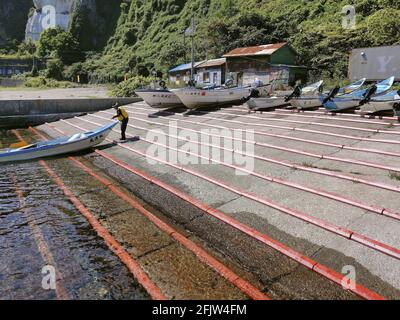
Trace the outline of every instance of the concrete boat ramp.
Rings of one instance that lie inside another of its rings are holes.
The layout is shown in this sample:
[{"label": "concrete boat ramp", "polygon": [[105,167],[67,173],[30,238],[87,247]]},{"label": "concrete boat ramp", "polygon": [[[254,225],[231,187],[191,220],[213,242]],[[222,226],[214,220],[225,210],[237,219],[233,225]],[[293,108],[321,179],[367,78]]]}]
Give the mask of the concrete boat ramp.
[{"label": "concrete boat ramp", "polygon": [[[220,299],[400,299],[400,126],[394,118],[368,119],[353,115],[326,115],[321,111],[298,113],[282,110],[260,114],[249,114],[244,106],[211,111],[191,112],[180,110],[158,112],[141,102],[126,106],[130,116],[128,142],[119,143],[118,127],[111,135],[109,140],[92,152],[69,159],[71,171],[63,173],[88,180],[103,181],[101,188],[81,191],[78,182],[65,184],[83,206],[93,207],[97,202],[99,209],[92,214],[129,255],[128,266],[135,262],[138,271],[134,275],[152,297],[165,297],[169,299],[213,298]],[[84,116],[43,125],[36,128],[36,138],[41,139],[90,130],[109,122],[115,111],[107,110]],[[195,137],[204,137],[204,132],[215,138],[231,134],[233,138],[218,144],[216,139],[194,141]],[[248,136],[241,132],[233,129],[248,129]],[[131,139],[138,135],[141,140]]]}]

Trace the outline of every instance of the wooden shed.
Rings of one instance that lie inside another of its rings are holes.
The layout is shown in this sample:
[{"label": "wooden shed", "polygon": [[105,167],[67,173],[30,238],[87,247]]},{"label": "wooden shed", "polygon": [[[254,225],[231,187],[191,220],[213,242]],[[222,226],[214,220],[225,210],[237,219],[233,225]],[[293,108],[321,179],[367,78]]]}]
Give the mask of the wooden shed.
[{"label": "wooden shed", "polygon": [[285,80],[287,84],[300,80],[305,81],[307,77],[307,68],[305,67],[296,65],[297,55],[296,51],[286,43],[279,43],[275,44],[267,44],[258,46],[239,48],[233,50],[223,55],[226,59],[227,72],[232,79],[239,85],[245,85],[253,83],[257,79],[267,83],[278,77]]}]

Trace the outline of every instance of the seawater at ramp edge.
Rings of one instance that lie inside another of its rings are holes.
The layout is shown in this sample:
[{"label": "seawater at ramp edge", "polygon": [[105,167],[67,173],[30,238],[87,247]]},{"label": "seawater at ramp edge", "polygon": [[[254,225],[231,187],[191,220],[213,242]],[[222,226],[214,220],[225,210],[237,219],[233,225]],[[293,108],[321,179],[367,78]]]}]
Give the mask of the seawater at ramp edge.
[{"label": "seawater at ramp edge", "polygon": [[[37,162],[0,165],[0,299],[20,299],[24,300],[51,299],[149,299],[147,295],[121,262],[104,246],[103,242],[93,231],[85,220],[43,170]],[[58,290],[48,290],[43,287],[44,270],[46,274],[51,267],[55,267],[57,274],[57,288],[63,288],[60,295]],[[0,134],[1,147],[6,147],[11,143],[17,142],[11,133],[7,131]],[[20,132],[24,139],[29,139],[29,132]],[[53,159],[51,164],[56,165],[60,160]],[[84,186],[85,180],[80,185]]]}]

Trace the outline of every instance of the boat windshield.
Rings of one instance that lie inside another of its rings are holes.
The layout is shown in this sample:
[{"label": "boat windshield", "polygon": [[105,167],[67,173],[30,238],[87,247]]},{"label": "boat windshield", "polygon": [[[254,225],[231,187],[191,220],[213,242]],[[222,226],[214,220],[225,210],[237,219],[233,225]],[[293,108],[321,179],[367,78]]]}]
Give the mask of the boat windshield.
[{"label": "boat windshield", "polygon": [[323,82],[322,80],[318,82],[310,85],[303,88],[302,89],[302,93],[313,93],[319,90],[320,87],[322,86]]},{"label": "boat windshield", "polygon": [[16,150],[26,150],[36,148],[39,146],[36,144],[32,144],[24,147],[22,147]]},{"label": "boat windshield", "polygon": [[366,80],[366,78],[363,78],[351,84],[340,89],[339,93],[343,93],[347,94],[355,91],[361,88],[364,84]]},{"label": "boat windshield", "polygon": [[376,84],[377,88],[376,94],[382,93],[389,90],[392,86],[394,82],[395,78],[393,77],[391,77],[383,81],[379,82]]}]

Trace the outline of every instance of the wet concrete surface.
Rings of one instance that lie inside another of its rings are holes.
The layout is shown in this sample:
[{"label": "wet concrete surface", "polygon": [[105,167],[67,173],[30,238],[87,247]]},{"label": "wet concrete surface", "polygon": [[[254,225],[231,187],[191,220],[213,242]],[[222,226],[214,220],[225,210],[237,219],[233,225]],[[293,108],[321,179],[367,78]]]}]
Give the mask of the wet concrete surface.
[{"label": "wet concrete surface", "polygon": [[[96,217],[141,266],[166,296],[171,299],[248,299],[239,289],[202,262],[190,251],[179,244],[167,234],[159,229],[138,211],[119,198],[103,185],[66,159],[46,159],[48,164],[61,178],[65,184]],[[37,162],[17,164],[1,168],[8,171],[13,167],[14,173],[21,185],[26,205],[29,209],[29,214],[35,214],[34,223],[45,236],[45,242],[54,257],[54,264],[60,275],[60,282],[65,288],[69,299],[148,299],[147,295],[127,269],[110,251],[58,188],[45,173]],[[41,254],[31,246],[14,246],[5,238],[0,261],[1,278],[0,295],[1,299],[58,299],[53,291],[40,290],[42,275],[34,271],[43,263],[40,258]],[[2,188],[4,195],[10,202],[3,210],[10,213],[9,218],[17,211],[18,224],[22,221],[16,199],[15,193],[9,194],[6,188]],[[13,234],[17,239],[16,226],[5,224],[1,229],[0,238]],[[20,257],[25,262],[25,249],[30,258],[39,265],[25,264],[24,267],[14,262],[14,257]],[[141,200],[137,199],[146,209],[154,213],[171,225],[173,224],[154,208]],[[101,169],[93,167],[98,174],[118,185],[119,183],[108,176]],[[191,237],[181,226],[173,226],[182,234]],[[34,141],[33,137],[21,132],[28,141]],[[87,165],[91,165],[90,161],[80,158]],[[23,277],[24,283],[19,285],[19,277]],[[246,273],[236,266],[238,273]],[[30,166],[35,166],[35,175]],[[130,193],[121,186],[124,192]]]},{"label": "wet concrete surface", "polygon": [[[348,265],[355,267],[359,283],[389,298],[400,299],[400,285],[398,275],[400,271],[399,261],[358,243],[350,241],[293,217],[224,189],[204,180],[166,165],[150,164],[145,157],[116,146],[107,146],[103,151],[185,192],[211,206],[308,256],[340,273]],[[184,201],[156,186],[97,156],[89,155],[88,159],[97,167],[113,177],[122,185],[163,215],[192,233],[226,260],[256,278],[267,293],[276,298],[287,299],[355,299],[355,296],[276,252],[225,225]],[[190,169],[221,180],[237,188],[252,192],[262,197],[271,199],[289,207],[361,233],[382,242],[399,248],[400,222],[355,207],[249,176],[238,177],[232,169],[217,165],[188,165]],[[367,204],[373,204],[394,209],[398,208],[397,193],[390,191],[299,170],[294,170],[279,165],[255,160],[256,171],[270,176],[279,177],[307,186],[341,194]],[[303,124],[268,121],[269,116],[257,115],[258,119],[248,119],[238,115],[222,115],[222,113],[234,113],[228,109],[207,113],[207,117],[213,116],[240,121],[244,124],[224,122],[217,119],[212,120],[200,115],[163,114],[155,111],[140,103],[127,108],[131,116],[162,123],[182,119],[199,122],[198,125],[178,122],[179,126],[200,130],[210,124],[242,129],[251,128],[251,123],[292,126],[356,136],[399,140],[397,136],[359,132],[354,130]],[[307,156],[268,148],[256,147],[256,154],[292,163],[310,166],[398,186],[399,182],[391,178],[388,171],[329,160],[320,160]],[[346,158],[364,160],[379,163],[391,163],[392,157],[374,155],[276,138],[256,135],[257,141],[312,152]],[[397,152],[397,145],[375,144],[371,146],[365,142],[294,131],[257,126],[256,130],[321,141],[375,148]],[[100,215],[101,219],[110,220],[110,228],[118,225],[118,216],[123,222],[116,233],[124,243],[130,242],[125,240],[133,223],[127,215],[129,211],[122,208],[122,213],[115,212],[109,217]],[[149,131],[133,128],[137,125],[152,130],[158,126],[137,120],[131,120],[132,127],[128,127],[128,133],[146,138]],[[97,125],[84,120],[102,124],[108,121],[90,115],[68,122],[92,130]],[[144,140],[125,144],[133,149],[146,153],[150,145]],[[80,131],[65,122],[58,122],[53,125],[69,134]],[[133,255],[153,249],[141,240],[142,250],[137,242],[130,250]],[[172,245],[160,239],[164,250],[160,256],[169,256],[168,250]],[[367,128],[390,128],[390,125],[375,125],[368,123],[358,126]],[[59,134],[47,126],[41,126],[41,130],[53,136]],[[273,118],[302,120],[291,115],[281,115]],[[337,122],[320,119],[315,120],[303,120],[332,124]],[[97,114],[108,119],[112,111]],[[157,277],[162,284],[164,280],[161,272]],[[119,135],[113,132],[110,137],[115,140]],[[358,125],[346,122],[346,127]],[[393,166],[397,166],[398,160],[394,159]]]},{"label": "wet concrete surface", "polygon": [[[0,299],[20,299],[24,300],[59,299],[55,290],[47,290],[42,287],[43,276],[42,271],[45,266],[51,265],[57,271],[57,286],[65,288],[66,294],[65,299],[148,299],[148,295],[131,275],[123,264],[109,250],[77,210],[65,197],[44,172],[37,162],[9,165],[1,165],[0,173]],[[23,206],[16,195],[17,190],[21,190],[23,197]]]}]

